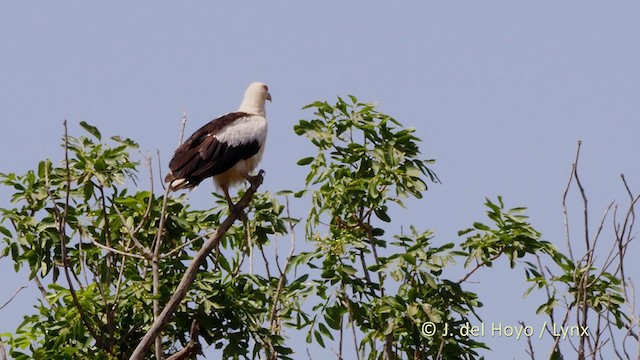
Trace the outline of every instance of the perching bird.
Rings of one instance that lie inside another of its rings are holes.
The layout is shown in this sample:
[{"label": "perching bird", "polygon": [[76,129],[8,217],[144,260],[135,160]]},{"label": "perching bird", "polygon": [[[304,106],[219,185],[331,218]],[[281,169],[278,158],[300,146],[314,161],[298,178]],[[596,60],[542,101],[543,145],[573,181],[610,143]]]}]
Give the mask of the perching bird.
[{"label": "perching bird", "polygon": [[195,187],[206,178],[213,177],[215,184],[222,190],[231,210],[236,209],[229,194],[229,187],[250,178],[250,174],[257,166],[263,154],[267,133],[267,127],[265,107],[266,100],[272,101],[267,85],[259,82],[254,82],[245,91],[244,98],[238,110],[227,114],[213,120],[196,131],[180,146],[176,150],[172,159],[169,164],[170,171],[165,178],[165,182],[169,183],[171,190],[190,189]]}]

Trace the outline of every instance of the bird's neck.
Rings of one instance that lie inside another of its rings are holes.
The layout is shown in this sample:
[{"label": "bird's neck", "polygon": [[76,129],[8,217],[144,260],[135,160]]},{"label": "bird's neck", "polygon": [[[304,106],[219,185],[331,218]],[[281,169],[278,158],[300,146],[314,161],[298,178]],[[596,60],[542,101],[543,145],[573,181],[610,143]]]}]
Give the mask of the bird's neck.
[{"label": "bird's neck", "polygon": [[244,112],[249,114],[263,116],[261,117],[266,117],[266,112],[264,104],[260,105],[252,101],[246,101],[246,100],[242,102],[238,111],[240,112]]}]

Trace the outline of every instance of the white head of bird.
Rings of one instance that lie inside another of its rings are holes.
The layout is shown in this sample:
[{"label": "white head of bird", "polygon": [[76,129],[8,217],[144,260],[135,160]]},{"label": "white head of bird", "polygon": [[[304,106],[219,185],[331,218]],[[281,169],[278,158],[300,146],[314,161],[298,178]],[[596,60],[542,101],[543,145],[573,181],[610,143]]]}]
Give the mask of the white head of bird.
[{"label": "white head of bird", "polygon": [[268,86],[266,84],[259,82],[251,83],[245,92],[243,100],[238,111],[243,112],[254,115],[266,116],[265,104],[266,100],[271,101],[271,95],[269,92]]}]

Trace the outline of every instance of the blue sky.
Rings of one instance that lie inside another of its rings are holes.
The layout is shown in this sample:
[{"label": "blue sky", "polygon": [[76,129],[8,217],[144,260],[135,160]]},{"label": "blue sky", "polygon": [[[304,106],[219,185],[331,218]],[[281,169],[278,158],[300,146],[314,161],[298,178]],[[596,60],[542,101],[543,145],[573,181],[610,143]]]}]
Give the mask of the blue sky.
[{"label": "blue sky", "polygon": [[[300,188],[305,174],[294,162],[313,150],[291,130],[297,120],[311,116],[300,108],[315,100],[333,100],[338,95],[354,94],[362,101],[377,101],[382,111],[417,129],[425,156],[438,161],[434,168],[444,184],[433,186],[422,201],[411,201],[409,210],[395,210],[403,224],[435,229],[439,242],[460,241],[455,232],[484,217],[483,198],[503,195],[508,206],[527,206],[534,225],[546,239],[563,248],[561,201],[578,139],[583,141],[581,175],[588,192],[594,224],[610,200],[626,201],[619,175],[624,172],[633,190],[640,191],[640,164],[637,160],[640,106],[640,27],[638,2],[544,1],[422,2],[418,3],[348,2],[299,3],[250,1],[224,4],[200,1],[177,3],[148,1],[99,3],[73,2],[7,2],[0,4],[0,118],[4,127],[0,135],[0,172],[24,172],[45,158],[61,159],[62,120],[67,119],[76,135],[82,120],[98,126],[104,134],[127,136],[139,141],[144,152],[159,150],[165,167],[177,143],[181,111],[188,112],[187,133],[220,114],[236,109],[247,84],[257,80],[269,83],[274,102],[268,105],[269,139],[262,166],[267,172],[264,189]],[[479,276],[475,287],[486,304],[482,312],[486,321],[513,323],[522,318],[543,322],[534,316],[536,302],[520,298],[525,287],[522,271],[504,272],[500,266]],[[35,286],[27,282],[26,274],[14,274],[9,260],[1,259],[0,305],[22,285],[30,286],[0,313],[0,333],[13,330],[38,296]],[[525,342],[502,338],[484,338],[498,353],[524,357]],[[202,186],[192,198],[207,197],[213,185]],[[8,189],[0,189],[1,205],[8,206]],[[636,262],[629,270],[639,281],[640,267]],[[577,223],[581,209],[576,207],[573,218]]]}]

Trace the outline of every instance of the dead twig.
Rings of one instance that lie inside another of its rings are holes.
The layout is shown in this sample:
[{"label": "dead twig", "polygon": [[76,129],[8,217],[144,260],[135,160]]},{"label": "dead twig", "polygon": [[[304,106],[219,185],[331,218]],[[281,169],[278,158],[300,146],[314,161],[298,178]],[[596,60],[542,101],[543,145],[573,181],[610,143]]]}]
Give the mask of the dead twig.
[{"label": "dead twig", "polygon": [[152,208],[154,197],[154,192],[152,162],[151,154],[147,154],[145,158],[148,166],[150,187],[149,194],[149,198],[146,209],[141,220],[140,221],[137,227],[133,230],[132,234],[137,234],[147,222]]},{"label": "dead twig", "polygon": [[0,310],[7,306],[23,289],[27,288],[27,286],[23,285],[16,291],[15,292],[4,304],[0,306]]},{"label": "dead twig", "polygon": [[1,337],[0,339],[0,360],[6,360],[6,352],[4,348],[4,342],[3,344]]},{"label": "dead twig", "polygon": [[181,125],[179,134],[179,138],[178,147],[180,147],[182,145],[184,137],[184,131],[186,126],[187,120],[187,115],[186,110],[183,110],[181,121]]},{"label": "dead twig", "polygon": [[[163,199],[160,221],[156,238],[153,245],[153,253],[151,261],[153,281],[153,307],[154,321],[157,321],[160,312],[159,295],[160,280],[159,267],[163,235],[165,221],[167,216],[166,212],[168,201],[168,194],[171,188],[167,186]],[[160,335],[155,338],[155,347],[156,359],[163,359],[162,338]]]},{"label": "dead twig", "polygon": [[[531,360],[535,360],[535,352],[532,343],[531,337],[530,336],[526,336],[527,340],[528,350],[525,350],[526,353],[530,356]],[[526,326],[526,325],[523,321],[519,321],[519,323],[524,329]]]}]

